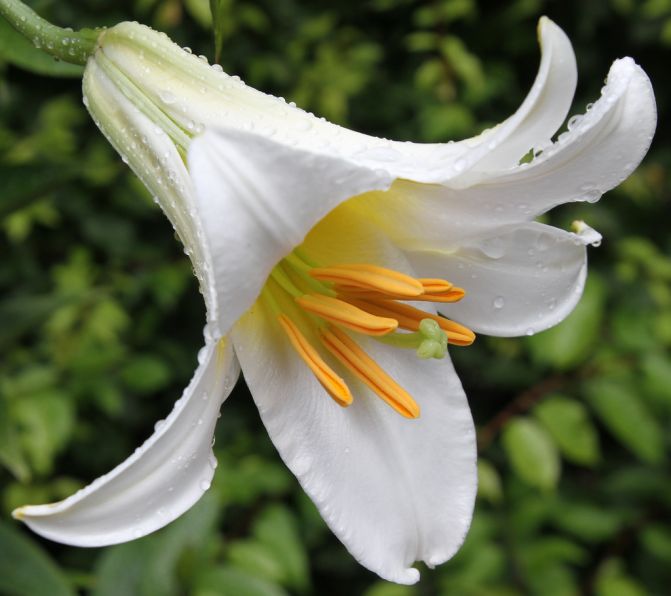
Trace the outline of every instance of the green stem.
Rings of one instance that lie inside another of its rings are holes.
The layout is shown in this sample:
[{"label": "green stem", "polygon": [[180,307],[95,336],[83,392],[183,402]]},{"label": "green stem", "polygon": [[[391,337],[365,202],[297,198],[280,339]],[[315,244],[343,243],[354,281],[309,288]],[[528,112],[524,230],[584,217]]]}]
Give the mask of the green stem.
[{"label": "green stem", "polygon": [[77,32],[53,25],[39,16],[31,9],[18,0],[0,0],[0,14],[20,33],[34,44],[36,48],[40,49],[58,59],[72,64],[85,65],[88,58],[95,50],[99,31],[84,29]]}]

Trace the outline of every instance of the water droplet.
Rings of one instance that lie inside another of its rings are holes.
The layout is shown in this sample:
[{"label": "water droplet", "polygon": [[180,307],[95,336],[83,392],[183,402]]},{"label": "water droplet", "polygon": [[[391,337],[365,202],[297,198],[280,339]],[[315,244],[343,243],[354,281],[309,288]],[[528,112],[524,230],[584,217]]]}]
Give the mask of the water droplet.
[{"label": "water droplet", "polygon": [[165,420],[161,419],[156,422],[154,426],[154,429],[156,432],[162,429],[165,425]]},{"label": "water droplet", "polygon": [[460,172],[465,168],[466,164],[464,159],[460,158],[454,162],[453,167],[454,171],[456,172]]},{"label": "water droplet", "polygon": [[397,160],[402,157],[402,153],[391,147],[380,146],[360,151],[357,155],[357,157],[361,157],[383,162],[392,162]]},{"label": "water droplet", "polygon": [[502,257],[505,253],[505,246],[503,240],[499,237],[495,237],[493,238],[489,238],[483,241],[481,245],[481,249],[484,254],[490,258],[494,259],[498,259]]},{"label": "water droplet", "polygon": [[207,491],[211,486],[211,482],[208,480],[202,480],[199,485],[201,490],[203,491]]},{"label": "water droplet", "polygon": [[171,105],[177,101],[177,97],[169,90],[160,90],[159,93],[159,97],[163,103],[167,105]]},{"label": "water droplet", "polygon": [[567,127],[569,131],[573,130],[580,122],[584,116],[580,115],[574,115],[568,120]]},{"label": "water droplet", "polygon": [[505,305],[505,301],[503,297],[501,296],[497,296],[493,301],[493,307],[498,310],[502,309]]},{"label": "water droplet", "polygon": [[192,54],[192,51],[190,47],[185,46],[184,48],[183,46],[183,50],[188,53],[191,54]]},{"label": "water droplet", "polygon": [[528,327],[525,332],[527,336],[531,336],[535,334],[535,332],[534,328]]}]

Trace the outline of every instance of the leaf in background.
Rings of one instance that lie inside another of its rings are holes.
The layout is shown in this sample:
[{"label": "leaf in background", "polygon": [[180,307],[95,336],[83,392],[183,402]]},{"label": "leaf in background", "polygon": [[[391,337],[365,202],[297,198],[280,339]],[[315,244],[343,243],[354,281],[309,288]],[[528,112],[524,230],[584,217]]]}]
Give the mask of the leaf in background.
[{"label": "leaf in background", "polygon": [[594,592],[596,596],[647,596],[648,592],[634,579],[630,577],[626,574],[621,560],[617,559],[608,559],[601,567],[596,578]]},{"label": "leaf in background", "polygon": [[0,17],[0,59],[37,74],[56,77],[69,77],[78,78],[83,75],[84,67],[59,61],[38,49],[33,44],[14,29],[5,19]]},{"label": "leaf in background", "polygon": [[501,501],[503,494],[500,477],[498,472],[492,464],[486,460],[480,458],[477,463],[478,473],[478,496],[493,503],[497,503]]},{"label": "leaf in background", "polygon": [[549,434],[534,420],[527,418],[515,418],[506,425],[503,431],[502,440],[504,449],[513,470],[518,477],[531,485],[544,490],[554,489],[557,484],[560,473],[560,458],[554,442]]},{"label": "leaf in background", "polygon": [[20,447],[17,436],[11,422],[4,394],[0,393],[0,463],[6,467],[16,478],[23,482],[30,480],[30,471]]},{"label": "leaf in background", "polygon": [[579,401],[560,395],[555,395],[547,398],[534,408],[534,414],[551,434],[565,458],[574,463],[590,466],[595,465],[600,459],[600,452],[597,432],[591,421],[588,411]]},{"label": "leaf in background", "polygon": [[603,378],[591,381],[586,385],[585,390],[588,399],[601,421],[621,443],[627,447],[642,460],[651,463],[660,463],[664,457],[664,444],[662,431],[658,421],[650,412],[635,390],[619,380]]},{"label": "leaf in background", "polygon": [[176,579],[180,559],[187,549],[202,547],[215,526],[219,508],[216,496],[212,492],[207,494],[189,511],[164,529],[147,537],[107,549],[98,561],[97,572],[98,582],[93,592],[94,596],[117,596],[121,594],[137,596],[172,596],[180,593],[180,587]]},{"label": "leaf in background", "polygon": [[12,416],[20,426],[20,438],[21,444],[35,471],[41,474],[49,473],[52,469],[54,459],[59,452],[68,442],[74,427],[75,416],[74,403],[67,395],[55,389],[51,389],[39,393],[23,396],[12,404]]},{"label": "leaf in background", "polygon": [[93,596],[116,596],[120,594],[137,595],[139,584],[150,553],[145,540],[137,540],[106,549],[98,560],[96,567],[96,582],[93,592]]},{"label": "leaf in background", "polygon": [[75,592],[70,586],[65,576],[45,553],[21,533],[8,525],[0,522],[0,593],[15,596],[74,596]]},{"label": "leaf in background", "polygon": [[71,298],[59,295],[32,296],[24,294],[23,296],[8,298],[0,304],[0,349],[5,349],[24,334],[33,331],[46,319],[60,308],[71,302]]},{"label": "leaf in background", "polygon": [[302,593],[307,592],[310,584],[308,558],[302,541],[298,533],[294,516],[290,513],[286,507],[279,505],[275,505],[267,508],[263,511],[254,524],[253,533],[260,542],[271,550],[276,558],[282,565],[286,578],[284,584]]},{"label": "leaf in background", "polygon": [[606,295],[606,286],[599,276],[595,274],[591,274],[587,282],[584,294],[574,311],[561,323],[552,329],[538,334],[527,339],[534,360],[561,370],[567,370],[579,364],[588,358],[592,352],[599,337],[599,332],[603,318]]},{"label": "leaf in background", "polygon": [[288,596],[287,592],[273,584],[234,567],[223,565],[209,568],[197,578],[197,583],[192,595],[199,596]]},{"label": "leaf in background", "polygon": [[415,586],[401,585],[383,581],[379,581],[374,584],[363,593],[363,596],[414,596],[419,592]]},{"label": "leaf in background", "polygon": [[287,576],[280,560],[275,556],[275,552],[269,547],[262,543],[252,540],[239,540],[228,545],[228,557],[230,562],[234,564],[236,568],[246,571],[256,577],[262,578],[272,583],[285,584]]},{"label": "leaf in background", "polygon": [[647,353],[643,358],[641,363],[642,373],[641,385],[646,395],[650,400],[664,409],[667,413],[671,413],[671,358],[667,355],[659,352]]},{"label": "leaf in background", "polygon": [[622,513],[590,502],[579,503],[572,501],[566,501],[553,510],[552,519],[555,526],[587,542],[594,543],[605,541],[614,536],[624,524],[625,518]]},{"label": "leaf in background", "polygon": [[226,0],[210,0],[210,9],[212,17],[212,24],[214,40],[214,63],[220,63],[221,53],[223,45],[223,41],[227,32],[227,24],[226,20],[228,15],[229,2]]},{"label": "leaf in background", "polygon": [[656,525],[650,525],[644,529],[641,535],[641,542],[646,551],[665,563],[666,564],[671,564],[671,530],[668,526]]},{"label": "leaf in background", "polygon": [[[43,199],[45,194],[60,187],[66,182],[74,178],[74,170],[63,166],[43,165],[15,165],[10,167],[6,166],[0,166],[0,180],[2,180],[2,197],[0,201],[0,218],[5,217],[15,211],[25,207],[38,200]],[[0,29],[0,45],[3,33]]]}]

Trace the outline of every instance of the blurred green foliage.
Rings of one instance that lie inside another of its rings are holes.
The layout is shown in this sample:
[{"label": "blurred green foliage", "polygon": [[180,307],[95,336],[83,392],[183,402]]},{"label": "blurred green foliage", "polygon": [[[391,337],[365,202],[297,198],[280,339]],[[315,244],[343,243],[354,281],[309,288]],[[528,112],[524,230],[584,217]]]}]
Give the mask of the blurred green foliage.
[{"label": "blurred green foliage", "polygon": [[[100,26],[134,18],[167,32],[177,41],[213,58],[216,37],[225,71],[333,120],[369,133],[400,139],[434,141],[469,136],[514,111],[534,76],[538,58],[535,28],[538,17],[546,13],[565,29],[575,44],[580,73],[576,113],[597,96],[612,59],[632,54],[651,76],[659,104],[660,126],[650,154],[634,176],[596,205],[568,205],[549,216],[560,227],[582,218],[604,233],[603,247],[591,250],[591,279],[582,303],[562,325],[538,336],[514,340],[480,338],[473,348],[452,350],[478,425],[480,494],[471,533],[456,558],[435,570],[423,569],[421,583],[413,588],[386,584],[356,564],[329,531],[270,445],[243,383],[229,401],[218,428],[216,450],[220,464],[212,490],[190,513],[155,535],[114,548],[85,550],[47,543],[11,521],[8,513],[17,505],[61,498],[123,460],[153,429],[153,423],[166,414],[194,370],[205,314],[189,264],[167,223],[86,116],[77,79],[47,78],[18,69],[29,61],[0,23],[0,350],[0,593],[12,595],[67,595],[82,591],[99,596],[354,594],[374,596],[534,594],[620,596],[668,593],[671,577],[671,480],[669,465],[671,406],[671,236],[669,229],[668,59],[671,46],[671,0],[513,1],[457,0],[346,0],[336,3],[283,0],[36,0],[30,3],[49,20],[66,27]],[[42,60],[33,71],[63,76],[63,65]]]}]

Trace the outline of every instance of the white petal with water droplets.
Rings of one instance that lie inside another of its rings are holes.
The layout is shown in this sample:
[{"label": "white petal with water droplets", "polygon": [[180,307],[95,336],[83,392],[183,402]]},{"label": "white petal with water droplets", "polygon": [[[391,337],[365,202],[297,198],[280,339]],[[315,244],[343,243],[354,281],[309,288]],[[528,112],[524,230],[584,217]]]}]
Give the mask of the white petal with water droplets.
[{"label": "white petal with water droplets", "polygon": [[261,136],[234,130],[209,130],[192,142],[189,152],[189,166],[196,190],[198,215],[204,226],[207,251],[212,257],[220,317],[216,322],[222,336],[253,303],[274,266],[301,242],[315,224],[345,200],[365,191],[387,188],[393,180],[385,172],[366,168],[345,159],[287,147]]},{"label": "white petal with water droplets", "polygon": [[480,142],[477,148],[462,157],[465,170],[470,170],[477,177],[475,172],[503,170],[516,166],[521,158],[532,148],[539,148],[550,143],[551,138],[566,118],[572,102],[577,80],[577,70],[575,56],[570,42],[566,35],[556,24],[546,17],[541,17],[538,26],[538,32],[542,53],[541,61],[536,79],[529,93],[522,104],[514,114],[496,127],[477,138]]},{"label": "white petal with water droplets", "polygon": [[409,252],[407,257],[421,276],[441,276],[466,290],[466,297],[458,303],[439,305],[438,310],[446,316],[468,326],[477,332],[497,336],[516,336],[534,333],[549,328],[564,319],[576,305],[582,293],[587,269],[585,243],[593,240],[592,235],[585,237],[535,222],[530,222],[497,229],[491,235],[471,240],[452,253],[428,252]]},{"label": "white petal with water droplets", "polygon": [[42,505],[29,505],[16,510],[13,515],[23,521],[34,531],[52,540],[77,546],[101,546],[128,541],[155,531],[182,514],[198,501],[211,482],[216,464],[211,446],[219,408],[234,386],[239,370],[238,363],[230,345],[223,339],[219,344],[210,343],[191,382],[169,416],[157,424],[154,434],[126,460],[112,471],[63,501]]},{"label": "white petal with water droplets", "polygon": [[420,419],[406,420],[355,380],[348,379],[355,401],[347,408],[341,408],[330,399],[286,341],[268,315],[259,308],[236,324],[231,333],[247,382],[267,430],[282,457],[316,505],[331,529],[359,562],[387,580],[410,585],[419,579],[419,572],[411,566],[420,559],[432,567],[450,558],[462,543],[470,523],[476,490],[476,461],[475,432],[463,389],[448,357],[440,361],[419,361],[412,351],[404,351],[370,341],[363,346],[416,400],[422,409]]}]

